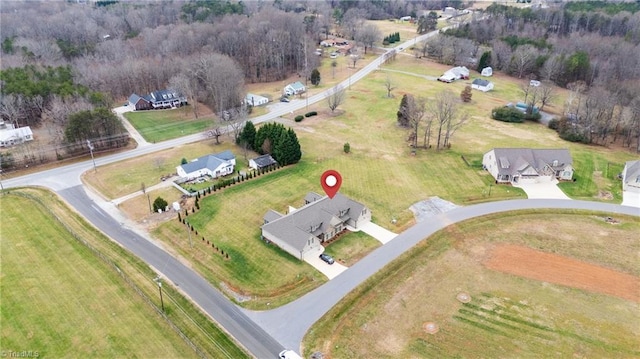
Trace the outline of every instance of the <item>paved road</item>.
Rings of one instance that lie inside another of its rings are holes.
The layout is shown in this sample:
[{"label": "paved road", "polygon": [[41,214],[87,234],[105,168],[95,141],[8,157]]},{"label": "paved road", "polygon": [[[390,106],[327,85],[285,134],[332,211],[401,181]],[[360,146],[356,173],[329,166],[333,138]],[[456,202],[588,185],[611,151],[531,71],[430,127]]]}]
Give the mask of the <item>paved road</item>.
[{"label": "paved road", "polygon": [[457,208],[426,220],[415,225],[386,244],[380,247],[335,278],[290,304],[265,312],[246,312],[249,316],[263,328],[274,336],[281,343],[290,348],[298,348],[304,336],[311,326],[336,304],[341,299],[376,272],[424,239],[451,224],[463,221],[472,218],[490,214],[516,210],[545,208],[546,209],[578,209],[598,211],[617,214],[640,216],[640,210],[636,208],[597,202],[550,199],[540,200],[530,199],[493,202]]},{"label": "paved road", "polygon": [[[125,222],[116,220],[110,212],[102,209],[105,203],[98,203],[84,191],[80,177],[85,171],[93,170],[93,162],[88,160],[56,168],[3,180],[4,189],[20,186],[40,186],[47,187],[59,193],[65,200],[91,223],[157,270],[166,278],[178,286],[199,306],[254,355],[259,358],[275,358],[284,347],[246,315],[247,311],[241,309],[229,301],[215,288],[196,273],[185,266],[154,243],[127,226]],[[96,158],[95,163],[99,166],[132,158],[204,139],[205,133],[196,134],[154,144],[144,143],[133,150]],[[331,89],[312,96],[306,101],[296,101],[276,108],[268,114],[251,119],[256,124],[271,120],[314,103],[324,100],[331,93]],[[344,88],[360,80],[380,66],[384,59],[384,54],[338,85]],[[436,32],[419,36],[417,41],[433,36]],[[410,45],[414,40],[399,45],[396,49]]]}]

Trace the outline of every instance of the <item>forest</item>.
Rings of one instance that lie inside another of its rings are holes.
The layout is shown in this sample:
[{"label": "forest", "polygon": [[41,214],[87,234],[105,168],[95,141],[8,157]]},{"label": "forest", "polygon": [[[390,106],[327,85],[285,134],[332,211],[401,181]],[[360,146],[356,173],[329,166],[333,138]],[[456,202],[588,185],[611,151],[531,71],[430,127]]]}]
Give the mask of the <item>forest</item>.
[{"label": "forest", "polygon": [[567,3],[565,7],[533,8],[520,8],[496,4],[491,5],[475,19],[456,28],[448,29],[435,38],[416,47],[416,56],[425,56],[446,64],[464,65],[479,71],[488,66],[518,78],[548,81],[572,91],[565,106],[563,119],[552,124],[562,137],[572,141],[603,145],[620,141],[622,145],[640,150],[640,60],[640,7],[636,4],[622,5],[618,4],[591,2],[587,5],[582,3]]},{"label": "forest", "polygon": [[[15,160],[27,163],[45,160],[35,152],[56,152],[61,157],[88,150],[84,136],[100,134],[109,138],[120,135],[121,127],[110,127],[111,134],[91,129],[72,137],[67,130],[72,114],[83,113],[90,123],[92,111],[112,107],[133,93],[143,94],[168,87],[180,90],[193,104],[202,103],[218,114],[241,104],[246,83],[279,81],[293,75],[307,78],[320,62],[313,53],[319,42],[332,32],[357,41],[365,50],[384,37],[373,26],[365,25],[364,19],[383,19],[422,14],[449,6],[460,8],[473,6],[462,1],[396,0],[351,1],[343,0],[309,1],[122,1],[3,2],[0,12],[2,100],[0,104],[0,114],[6,123],[48,128],[52,142],[16,155]],[[491,5],[474,20],[416,48],[416,52],[444,63],[491,66],[519,78],[549,79],[564,87],[575,89],[574,102],[566,109],[574,124],[563,128],[588,132],[588,136],[570,136],[584,142],[605,144],[611,136],[624,138],[628,146],[639,137],[638,115],[640,111],[639,76],[640,11],[632,5],[615,6],[595,2],[588,6],[571,4],[544,9]],[[435,19],[432,13],[419,22],[422,33],[434,27]],[[101,146],[122,146],[124,141],[95,141]],[[582,106],[593,97],[597,105]],[[483,59],[481,64],[468,62]]]}]

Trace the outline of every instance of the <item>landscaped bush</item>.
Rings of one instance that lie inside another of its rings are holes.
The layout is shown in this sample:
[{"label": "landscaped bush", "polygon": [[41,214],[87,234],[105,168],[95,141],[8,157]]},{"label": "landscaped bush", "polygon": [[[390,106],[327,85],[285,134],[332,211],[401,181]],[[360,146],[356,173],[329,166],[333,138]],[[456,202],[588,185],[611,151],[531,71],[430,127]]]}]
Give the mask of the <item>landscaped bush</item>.
[{"label": "landscaped bush", "polygon": [[303,115],[299,115],[294,118],[295,122],[301,122],[303,120],[304,116]]},{"label": "landscaped bush", "polygon": [[493,119],[505,122],[520,123],[524,122],[525,116],[520,110],[510,107],[499,107],[492,110],[492,117]]},{"label": "landscaped bush", "polygon": [[306,117],[316,116],[317,114],[317,112],[316,111],[312,111],[307,113],[303,116]]},{"label": "landscaped bush", "polygon": [[541,119],[541,115],[539,112],[535,112],[537,113],[529,114],[530,115],[525,114],[524,119],[527,120],[533,121],[537,121]]}]

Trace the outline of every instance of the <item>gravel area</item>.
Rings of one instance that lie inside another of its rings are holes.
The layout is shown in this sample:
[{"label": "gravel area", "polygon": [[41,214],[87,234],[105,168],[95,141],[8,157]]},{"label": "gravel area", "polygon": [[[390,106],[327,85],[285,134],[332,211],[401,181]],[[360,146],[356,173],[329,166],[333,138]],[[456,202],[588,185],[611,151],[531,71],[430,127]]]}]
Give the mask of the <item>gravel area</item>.
[{"label": "gravel area", "polygon": [[460,206],[444,200],[438,197],[431,197],[431,198],[416,203],[411,206],[410,209],[412,211],[417,222],[421,222],[429,218],[454,209]]}]

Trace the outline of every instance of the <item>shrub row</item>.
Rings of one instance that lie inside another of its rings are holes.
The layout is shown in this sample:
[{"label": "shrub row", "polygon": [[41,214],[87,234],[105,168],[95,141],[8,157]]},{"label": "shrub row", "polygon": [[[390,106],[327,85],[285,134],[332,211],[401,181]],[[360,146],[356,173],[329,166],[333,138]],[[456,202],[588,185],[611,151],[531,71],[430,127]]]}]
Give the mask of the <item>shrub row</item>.
[{"label": "shrub row", "polygon": [[303,116],[306,117],[316,116],[317,114],[317,112],[316,111],[312,111],[307,113]]}]

